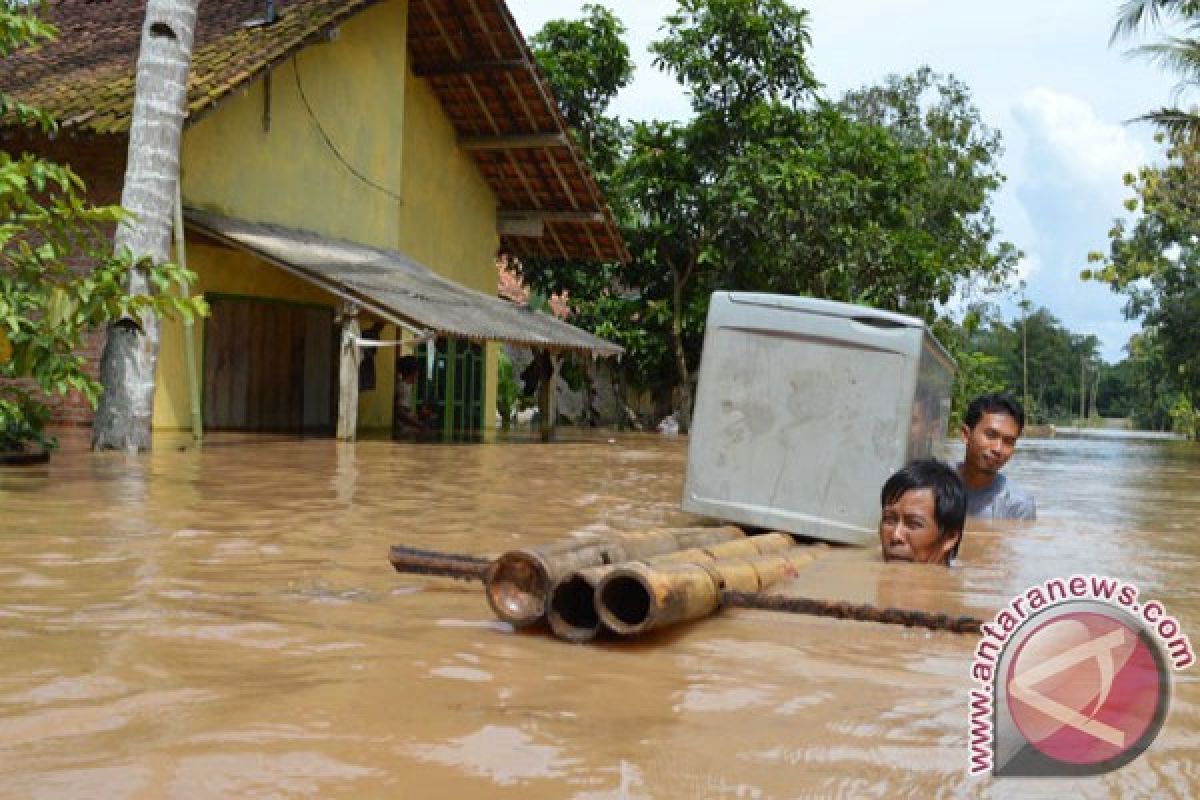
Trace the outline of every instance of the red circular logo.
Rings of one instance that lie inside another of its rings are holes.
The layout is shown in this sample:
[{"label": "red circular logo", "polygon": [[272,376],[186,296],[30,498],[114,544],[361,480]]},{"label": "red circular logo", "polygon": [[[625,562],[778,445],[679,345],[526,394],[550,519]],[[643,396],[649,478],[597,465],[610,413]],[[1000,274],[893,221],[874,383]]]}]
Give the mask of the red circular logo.
[{"label": "red circular logo", "polygon": [[1157,656],[1141,631],[1105,614],[1082,611],[1062,614],[1040,625],[1023,641],[1009,664],[1005,685],[1012,720],[1028,743],[1046,756],[1064,764],[1095,765],[1112,760],[1148,743],[1145,738],[1157,734],[1155,723],[1167,690]]}]

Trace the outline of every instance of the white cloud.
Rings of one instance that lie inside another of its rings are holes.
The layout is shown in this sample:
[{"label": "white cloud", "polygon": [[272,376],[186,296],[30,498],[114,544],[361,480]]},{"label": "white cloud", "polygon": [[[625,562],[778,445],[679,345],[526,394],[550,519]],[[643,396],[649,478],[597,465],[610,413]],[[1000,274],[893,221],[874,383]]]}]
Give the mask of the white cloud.
[{"label": "white cloud", "polygon": [[1035,255],[1025,255],[1020,259],[1016,265],[1014,273],[1009,283],[1012,286],[1017,286],[1019,282],[1023,280],[1027,282],[1040,272],[1042,267],[1041,260]]},{"label": "white cloud", "polygon": [[[1030,140],[1029,154],[1038,160],[1038,167],[1050,166],[1061,177],[1071,181],[1084,181],[1093,186],[1120,187],[1120,176],[1146,162],[1146,154],[1141,144],[1135,140],[1126,126],[1101,119],[1088,102],[1073,95],[1045,88],[1035,88],[1024,92],[1014,110],[1014,117]],[[1044,173],[1039,169],[1032,174]]]}]

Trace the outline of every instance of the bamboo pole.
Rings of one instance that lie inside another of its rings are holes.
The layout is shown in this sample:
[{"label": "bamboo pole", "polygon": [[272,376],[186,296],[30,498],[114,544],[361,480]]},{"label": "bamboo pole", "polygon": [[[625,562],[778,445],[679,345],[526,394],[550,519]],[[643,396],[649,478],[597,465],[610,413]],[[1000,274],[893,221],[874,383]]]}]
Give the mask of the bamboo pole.
[{"label": "bamboo pole", "polygon": [[754,593],[783,580],[797,577],[799,568],[813,561],[815,556],[809,549],[797,547],[788,552],[747,558],[723,559],[704,564],[678,563],[651,565],[636,562],[622,565],[601,580],[596,589],[596,610],[603,624],[621,635],[633,635],[680,622],[699,618],[715,612],[720,606],[723,591]]},{"label": "bamboo pole", "polygon": [[[190,315],[183,320],[183,332],[185,359],[188,383],[191,429],[194,440],[199,441],[203,440],[203,429],[200,382],[195,349],[194,320]],[[180,267],[187,268],[185,228],[183,218],[181,179],[176,181],[175,192],[175,208],[174,225],[176,262]],[[180,287],[180,296],[186,299],[189,293],[187,282],[181,282]]]},{"label": "bamboo pole", "polygon": [[[856,604],[802,597],[763,593],[752,593],[727,590],[721,592],[721,606],[816,616],[828,618],[925,628],[929,630],[971,634],[979,634],[983,620],[968,616],[953,616],[942,613],[911,609],[881,608],[867,604]],[[396,544],[390,550],[390,562],[397,572],[447,577],[467,581],[482,580],[490,560],[478,556],[420,549]]]},{"label": "bamboo pole", "polygon": [[[599,634],[603,626],[596,609],[596,589],[602,580],[621,565],[603,565],[577,570],[552,586],[546,617],[551,629],[559,638],[576,643],[589,642]],[[796,546],[792,537],[784,532],[731,540],[705,547],[693,548],[646,558],[646,563],[657,565],[679,563],[708,563],[723,559],[749,557],[772,553],[781,553]]]},{"label": "bamboo pole", "polygon": [[746,534],[735,526],[659,529],[579,541],[558,542],[539,547],[525,548],[506,552],[494,561],[485,574],[485,596],[498,617],[518,627],[532,625],[545,617],[550,589],[564,577],[578,570],[590,567],[623,562],[740,538]]}]

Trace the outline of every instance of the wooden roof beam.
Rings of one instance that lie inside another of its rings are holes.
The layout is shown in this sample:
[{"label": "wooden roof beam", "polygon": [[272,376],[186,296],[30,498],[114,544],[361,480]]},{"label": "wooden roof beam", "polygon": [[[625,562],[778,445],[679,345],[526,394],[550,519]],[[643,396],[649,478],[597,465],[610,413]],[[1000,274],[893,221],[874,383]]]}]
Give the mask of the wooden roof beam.
[{"label": "wooden roof beam", "polygon": [[518,134],[508,135],[459,137],[458,144],[462,149],[470,151],[508,150],[560,147],[568,146],[570,142],[569,137],[564,132],[547,133]]},{"label": "wooden roof beam", "polygon": [[530,210],[502,209],[497,211],[497,220],[503,222],[526,222],[539,221],[543,223],[565,222],[588,223],[598,223],[603,224],[606,220],[604,214],[600,212],[576,211]]},{"label": "wooden roof beam", "polygon": [[457,75],[471,73],[492,73],[524,70],[530,68],[529,63],[522,59],[503,59],[501,60],[483,60],[448,62],[425,65],[413,65],[413,74],[419,77],[429,77]]}]

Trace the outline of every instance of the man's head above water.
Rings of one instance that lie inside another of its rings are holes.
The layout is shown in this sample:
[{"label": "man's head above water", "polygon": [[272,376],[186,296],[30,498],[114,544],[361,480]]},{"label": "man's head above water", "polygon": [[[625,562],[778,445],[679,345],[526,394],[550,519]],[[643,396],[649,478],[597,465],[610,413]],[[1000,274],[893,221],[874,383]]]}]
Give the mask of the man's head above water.
[{"label": "man's head above water", "polygon": [[957,551],[965,523],[967,500],[962,480],[953,468],[934,459],[913,462],[892,475],[884,485],[881,494],[882,513],[879,530],[884,561],[904,561],[945,565]]},{"label": "man's head above water", "polygon": [[965,446],[962,476],[969,487],[978,488],[989,485],[1008,462],[1013,454],[1018,439],[1023,431],[1025,418],[1024,411],[1020,403],[1010,395],[995,393],[978,396],[969,405],[965,414],[961,433]]}]

